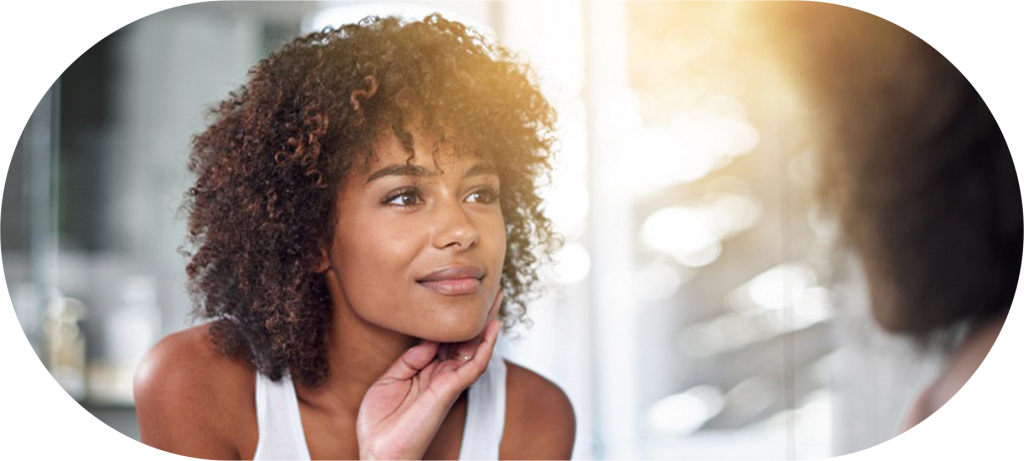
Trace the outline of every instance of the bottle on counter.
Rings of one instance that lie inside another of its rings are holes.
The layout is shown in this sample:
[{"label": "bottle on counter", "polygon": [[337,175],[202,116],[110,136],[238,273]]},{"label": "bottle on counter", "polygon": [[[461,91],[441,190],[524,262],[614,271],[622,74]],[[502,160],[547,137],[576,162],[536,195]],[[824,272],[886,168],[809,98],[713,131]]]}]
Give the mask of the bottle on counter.
[{"label": "bottle on counter", "polygon": [[86,306],[79,300],[55,294],[47,305],[44,325],[44,348],[46,356],[46,366],[54,378],[68,394],[77,400],[83,400],[86,396],[86,341],[81,325],[86,315]]}]

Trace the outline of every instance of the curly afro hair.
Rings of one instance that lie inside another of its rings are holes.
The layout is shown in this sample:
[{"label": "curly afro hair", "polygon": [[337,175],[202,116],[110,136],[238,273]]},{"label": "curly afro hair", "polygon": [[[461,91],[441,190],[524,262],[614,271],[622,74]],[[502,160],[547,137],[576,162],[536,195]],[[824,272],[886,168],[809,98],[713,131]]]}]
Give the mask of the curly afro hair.
[{"label": "curly afro hair", "polygon": [[220,352],[245,357],[258,371],[277,381],[286,371],[306,385],[317,386],[327,377],[325,334],[330,323],[332,305],[323,274],[315,270],[333,234],[335,193],[352,168],[373,161],[372,145],[379,135],[390,129],[413,156],[411,128],[418,128],[441,139],[457,139],[462,147],[494,165],[502,185],[500,203],[506,224],[507,246],[501,284],[506,296],[499,314],[506,328],[525,318],[526,302],[535,295],[537,264],[548,259],[559,241],[543,212],[537,190],[540,178],[548,178],[556,113],[539,91],[529,67],[503,48],[468,27],[435,14],[416,22],[373,17],[335,29],[330,28],[294,39],[250,70],[247,83],[210,111],[212,125],[194,138],[188,167],[197,179],[186,195],[183,210],[189,215],[188,288],[195,301],[194,316],[214,320],[211,333]]}]

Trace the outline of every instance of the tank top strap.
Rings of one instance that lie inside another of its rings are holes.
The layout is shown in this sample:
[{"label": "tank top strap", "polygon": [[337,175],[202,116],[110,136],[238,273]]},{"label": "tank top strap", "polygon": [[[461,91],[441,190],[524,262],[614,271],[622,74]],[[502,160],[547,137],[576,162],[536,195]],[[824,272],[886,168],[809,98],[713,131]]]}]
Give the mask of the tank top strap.
[{"label": "tank top strap", "polygon": [[505,422],[506,396],[506,365],[500,354],[495,350],[484,373],[468,390],[467,412],[459,458],[461,460],[497,460]]},{"label": "tank top strap", "polygon": [[253,460],[267,460],[290,459],[307,460],[311,459],[303,430],[297,397],[292,380],[287,372],[277,383],[260,373],[256,373],[256,408],[259,437]]}]

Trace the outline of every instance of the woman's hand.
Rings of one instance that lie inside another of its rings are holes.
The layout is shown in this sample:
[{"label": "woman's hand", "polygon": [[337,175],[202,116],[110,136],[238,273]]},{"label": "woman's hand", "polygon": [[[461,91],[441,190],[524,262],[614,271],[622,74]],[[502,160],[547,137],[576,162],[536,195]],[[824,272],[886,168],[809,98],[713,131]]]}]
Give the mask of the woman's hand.
[{"label": "woman's hand", "polygon": [[363,398],[357,418],[357,435],[361,459],[421,459],[456,398],[483,374],[491,357],[501,324],[494,320],[503,296],[500,290],[490,309],[486,326],[480,335],[466,342],[440,345],[435,342],[424,342],[409,349],[368,390]]}]

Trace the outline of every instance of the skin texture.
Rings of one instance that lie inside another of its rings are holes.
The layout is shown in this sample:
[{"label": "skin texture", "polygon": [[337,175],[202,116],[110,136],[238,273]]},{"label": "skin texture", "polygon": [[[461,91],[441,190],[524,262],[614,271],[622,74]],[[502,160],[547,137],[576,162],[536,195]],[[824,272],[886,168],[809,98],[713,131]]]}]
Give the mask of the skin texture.
[{"label": "skin texture", "polygon": [[[467,173],[481,170],[478,157],[463,154],[414,129],[414,156],[410,157],[393,136],[383,135],[375,147],[375,158],[368,168],[352,172],[339,189],[335,215],[339,221],[320,267],[327,277],[333,314],[327,335],[328,379],[314,387],[295,382],[304,430],[313,459],[453,459],[458,457],[466,411],[466,397],[463,391],[484,372],[499,331],[496,315],[501,304],[499,276],[505,255],[505,228],[496,196],[501,186],[496,175]],[[148,445],[182,455],[215,459],[250,459],[258,441],[254,402],[254,371],[243,358],[216,354],[208,324],[164,338],[147,356],[136,377],[135,390],[142,441]],[[509,363],[506,425],[499,456],[516,459],[566,459],[570,456],[576,426],[571,405],[560,388],[527,370]],[[438,294],[417,281],[437,269],[460,265],[481,266],[484,274],[476,292],[455,295]],[[427,176],[389,175],[368,181],[377,172],[397,164],[418,166],[428,171]]]},{"label": "skin texture", "polygon": [[[459,158],[450,144],[442,144],[416,130],[413,134],[417,155],[410,160],[397,138],[389,133],[381,139],[373,167],[351,175],[340,189],[336,207],[339,218],[327,262],[331,295],[335,302],[335,315],[351,317],[351,322],[366,322],[408,336],[442,342],[465,341],[479,334],[499,286],[506,245],[502,212],[498,202],[499,180],[495,174],[483,173],[485,164],[471,156]],[[416,281],[433,272],[452,267],[476,267],[484,271],[478,292],[467,295],[450,296],[430,290]],[[425,176],[415,176],[409,171],[370,178],[382,171],[407,166],[417,168]]]}]

